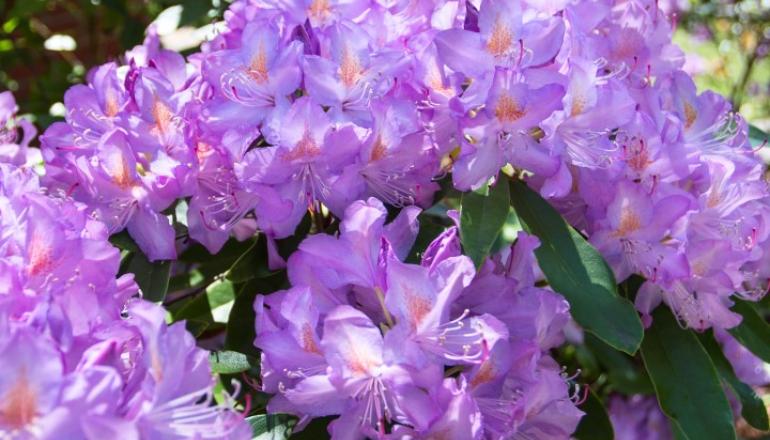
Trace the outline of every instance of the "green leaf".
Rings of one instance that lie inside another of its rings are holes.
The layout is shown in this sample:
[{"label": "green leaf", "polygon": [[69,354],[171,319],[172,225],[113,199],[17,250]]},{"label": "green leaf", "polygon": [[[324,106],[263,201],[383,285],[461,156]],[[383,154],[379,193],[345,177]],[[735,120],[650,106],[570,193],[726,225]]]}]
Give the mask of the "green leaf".
[{"label": "green leaf", "polygon": [[[571,347],[574,353],[574,357],[580,366],[581,374],[582,377],[594,377],[600,374],[600,368],[595,354],[584,345],[575,345]],[[591,334],[585,333],[584,336]]]},{"label": "green leaf", "polygon": [[252,428],[252,440],[284,440],[290,437],[292,429],[296,423],[296,417],[284,414],[261,414],[245,418]]},{"label": "green leaf", "polygon": [[768,142],[768,134],[763,131],[757,127],[749,123],[749,130],[748,135],[750,143],[755,148],[765,144]]},{"label": "green leaf", "polygon": [[741,401],[742,407],[741,414],[746,421],[752,426],[760,430],[766,430],[770,429],[767,412],[763,402],[750,386],[740,381],[736,375],[731,364],[725,356],[721,348],[715,339],[711,331],[698,335],[700,342],[708,353],[723,381],[732,388]]},{"label": "green leaf", "polygon": [[210,326],[210,324],[208,321],[192,319],[186,320],[186,328],[193,336],[197,338],[203,334]]},{"label": "green leaf", "polygon": [[490,251],[490,254],[495,254],[511,246],[515,241],[519,232],[523,230],[523,228],[517,215],[514,209],[510,206],[508,215],[500,233],[494,243]]},{"label": "green leaf", "polygon": [[174,292],[187,289],[202,288],[207,280],[205,276],[197,269],[190,269],[171,277],[169,283],[169,291]]},{"label": "green leaf", "polygon": [[267,241],[263,234],[254,242],[251,247],[244,252],[233,264],[227,272],[226,278],[235,283],[245,282],[255,278],[262,278],[270,275],[274,272],[268,268]]},{"label": "green leaf", "polygon": [[252,238],[247,240],[241,241],[231,238],[225,244],[219,252],[214,255],[210,254],[206,248],[199,244],[193,244],[182,253],[179,257],[179,261],[190,264],[194,264],[197,269],[207,280],[212,280],[219,275],[226,273],[240,257],[252,247],[256,239]]},{"label": "green leaf", "polygon": [[230,306],[235,299],[236,295],[233,283],[227,280],[217,280],[207,286],[204,293],[192,299],[176,312],[171,312],[175,321],[186,319],[202,319],[209,322],[226,322],[227,318],[230,312]]},{"label": "green leaf", "polygon": [[586,414],[581,420],[573,436],[580,440],[611,440],[615,437],[612,425],[606,410],[601,400],[596,395],[590,389],[586,399],[578,408]]},{"label": "green leaf", "polygon": [[684,433],[679,425],[674,421],[670,419],[669,419],[671,431],[673,432],[675,440],[688,440],[688,438]]},{"label": "green leaf", "polygon": [[315,418],[301,431],[292,435],[290,440],[310,440],[329,439],[328,426],[336,417],[326,416],[328,417],[321,417]]},{"label": "green leaf", "polygon": [[641,347],[642,357],[654,386],[661,409],[673,422],[688,440],[728,440],[737,438],[734,430],[732,412],[721,385],[717,371],[708,354],[692,331],[681,329],[668,308],[661,306],[653,313],[653,324],[648,330]]},{"label": "green leaf", "polygon": [[761,317],[753,303],[736,299],[732,310],[744,317],[739,325],[728,330],[730,334],[755,355],[764,361],[770,363],[770,325]]},{"label": "green leaf", "polygon": [[[203,245],[194,242],[179,255],[178,260],[187,263],[195,264],[206,263],[218,263],[223,266],[222,271],[226,270],[241,254],[251,247],[254,241],[253,239],[239,241],[233,238],[229,238],[216,254],[211,254]],[[215,256],[222,258],[214,258]]]},{"label": "green leaf", "polygon": [[489,188],[489,194],[485,195],[477,192],[462,193],[461,204],[460,233],[461,242],[466,255],[470,257],[478,268],[489,254],[490,250],[507,219],[509,210],[509,190],[504,181],[500,181],[495,185]]},{"label": "green leaf", "polygon": [[254,326],[255,316],[254,304],[257,294],[267,294],[285,288],[287,283],[285,272],[279,272],[271,276],[263,279],[253,280],[245,284],[242,290],[238,294],[232,307],[227,322],[227,329],[224,347],[228,350],[233,350],[257,357],[260,353],[254,345],[256,335]]},{"label": "green leaf", "polygon": [[221,374],[231,374],[238,373],[250,370],[255,365],[259,366],[259,362],[245,354],[234,351],[218,351],[214,352],[211,352],[209,356],[211,368],[214,373]]},{"label": "green leaf", "polygon": [[150,262],[140,250],[131,253],[125,265],[125,272],[133,273],[136,282],[141,290],[144,299],[155,302],[161,302],[165,299],[168,289],[171,266],[171,260],[166,260]]},{"label": "green leaf", "polygon": [[612,389],[628,395],[639,394],[653,394],[654,390],[648,376],[641,366],[637,366],[632,358],[614,349],[590,333],[586,333],[584,337],[585,344],[594,354],[599,362],[605,369]]},{"label": "green leaf", "polygon": [[312,225],[312,219],[309,211],[303,218],[291,236],[276,241],[279,255],[285,259],[288,259],[298,248],[301,243],[307,236],[310,232]]},{"label": "green leaf", "polygon": [[632,303],[618,294],[616,282],[613,273],[601,256],[580,234],[567,224],[554,208],[522,181],[515,180],[511,182],[511,201],[524,229],[540,239],[541,245],[535,251],[540,267],[553,289],[561,294],[569,301],[571,314],[581,326],[616,349],[632,354],[636,352],[643,337],[642,324]]},{"label": "green leaf", "polygon": [[130,236],[126,230],[125,230],[113,235],[109,239],[110,243],[122,250],[134,252],[138,252],[139,250],[138,246]]}]

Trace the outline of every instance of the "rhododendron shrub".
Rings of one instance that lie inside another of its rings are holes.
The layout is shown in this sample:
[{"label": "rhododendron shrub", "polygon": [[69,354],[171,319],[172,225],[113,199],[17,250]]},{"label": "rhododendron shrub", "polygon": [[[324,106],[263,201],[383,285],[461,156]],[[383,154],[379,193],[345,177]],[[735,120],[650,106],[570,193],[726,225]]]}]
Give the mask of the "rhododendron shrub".
[{"label": "rhododendron shrub", "polygon": [[770,383],[770,329],[764,297],[770,278],[770,194],[756,134],[723,97],[698,90],[682,68],[685,54],[670,40],[675,23],[653,0],[431,0],[403,1],[238,0],[229,7],[219,33],[188,57],[163,49],[152,27],[142,45],[89,72],[87,83],[74,86],[63,97],[67,117],[38,136],[7,91],[0,95],[0,282],[0,438],[304,438],[603,439],[736,439],[736,425],[768,430],[768,414],[757,390]]}]

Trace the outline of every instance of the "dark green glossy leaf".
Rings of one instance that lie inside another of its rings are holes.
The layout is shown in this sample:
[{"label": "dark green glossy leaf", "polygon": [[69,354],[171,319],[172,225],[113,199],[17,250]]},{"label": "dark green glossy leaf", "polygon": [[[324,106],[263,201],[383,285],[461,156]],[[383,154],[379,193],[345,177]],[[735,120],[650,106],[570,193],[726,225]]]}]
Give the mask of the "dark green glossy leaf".
[{"label": "dark green glossy leaf", "polygon": [[689,440],[687,436],[684,433],[679,425],[674,421],[670,419],[669,418],[670,427],[672,432],[673,432],[675,440]]},{"label": "dark green glossy leaf", "polygon": [[291,440],[312,440],[329,439],[329,434],[327,428],[330,422],[337,418],[336,416],[330,417],[324,417],[314,418],[302,431],[295,433],[291,436]]},{"label": "dark green glossy leaf", "polygon": [[585,401],[577,407],[586,414],[581,420],[573,436],[580,440],[611,440],[615,437],[612,425],[606,410],[601,400],[590,390]]},{"label": "dark green glossy leaf", "polygon": [[666,306],[660,306],[653,314],[653,325],[648,329],[641,347],[642,357],[654,386],[661,409],[681,430],[688,440],[730,440],[736,438],[733,423],[733,416],[727,399],[723,391],[717,371],[709,356],[693,332],[680,328],[676,320]]},{"label": "dark green glossy leaf", "polygon": [[569,301],[572,315],[580,325],[613,347],[630,354],[636,353],[643,336],[642,324],[632,303],[619,295],[613,273],[599,253],[576,231],[538,194],[521,181],[515,179],[511,184],[511,201],[524,229],[540,239],[541,245],[535,252],[538,262],[550,285]]},{"label": "dark green glossy leaf", "polygon": [[743,317],[742,322],[737,326],[728,330],[730,334],[755,355],[764,361],[770,363],[770,326],[760,315],[757,311],[754,304],[750,302],[740,300],[736,300],[732,310]]},{"label": "dark green glossy leaf", "polygon": [[122,250],[128,251],[135,252],[139,251],[138,245],[134,241],[125,229],[122,231],[109,237],[110,243]]},{"label": "dark green glossy leaf", "polygon": [[252,440],[281,440],[289,438],[293,427],[296,423],[296,417],[284,414],[261,414],[245,418],[252,428]]},{"label": "dark green glossy leaf", "polygon": [[462,193],[460,219],[460,235],[464,253],[469,256],[478,268],[489,254],[491,248],[498,236],[508,216],[509,210],[509,188],[502,179],[495,185],[489,188],[488,194],[484,195],[479,192]]},{"label": "dark green glossy leaf", "polygon": [[490,254],[493,255],[511,246],[515,241],[519,232],[523,230],[523,228],[517,215],[514,209],[511,207],[505,222],[500,233],[491,247]]},{"label": "dark green glossy leaf", "polygon": [[197,243],[192,245],[179,256],[179,261],[190,264],[194,264],[197,269],[203,274],[206,279],[212,280],[219,275],[226,273],[240,257],[252,247],[256,240],[256,237],[241,242],[231,237],[225,244],[219,252],[214,255],[208,252],[205,247]]},{"label": "dark green glossy leaf", "polygon": [[144,299],[155,302],[162,302],[165,298],[168,289],[171,266],[171,261],[166,260],[151,262],[140,251],[130,253],[121,268],[126,272],[133,273],[135,281],[141,290]]},{"label": "dark green glossy leaf", "polygon": [[255,278],[260,278],[268,276],[274,273],[268,267],[267,240],[264,235],[260,235],[260,237],[235,261],[226,274],[227,279],[235,283],[245,282]]},{"label": "dark green glossy leaf", "polygon": [[596,377],[600,372],[600,368],[595,354],[584,345],[576,345],[572,347],[574,351],[574,356],[580,367],[582,377]]},{"label": "dark green glossy leaf", "polygon": [[311,214],[307,213],[295,230],[294,234],[283,239],[276,240],[277,248],[279,255],[285,259],[288,259],[298,248],[301,242],[306,238],[310,231],[312,224]]},{"label": "dark green glossy leaf", "polygon": [[708,353],[723,381],[730,386],[742,403],[741,414],[746,421],[752,426],[761,430],[769,430],[767,410],[762,400],[754,391],[751,387],[739,380],[734,371],[732,366],[723,353],[721,348],[715,339],[711,331],[698,335],[701,343]]},{"label": "dark green glossy leaf", "polygon": [[210,322],[202,320],[192,319],[188,319],[185,323],[186,328],[193,336],[197,338],[203,334],[210,326]]},{"label": "dark green glossy leaf", "polygon": [[179,260],[188,263],[204,263],[211,262],[213,256],[220,257],[221,264],[225,265],[225,271],[241,255],[252,246],[254,240],[251,239],[243,241],[239,241],[233,238],[229,238],[225,243],[221,249],[217,253],[212,255],[204,246],[198,243],[193,243],[179,255]]},{"label": "dark green glossy leaf", "polygon": [[256,336],[254,324],[255,320],[254,302],[258,293],[267,294],[285,288],[287,283],[285,272],[279,272],[269,277],[250,281],[240,290],[230,311],[227,323],[227,330],[224,347],[228,350],[233,350],[253,356],[258,358],[259,352],[254,345],[254,340]]},{"label": "dark green glossy leaf", "polygon": [[207,286],[204,292],[188,302],[176,312],[171,311],[175,321],[185,319],[197,319],[212,322],[216,321],[223,322],[225,319],[215,319],[214,314],[217,308],[224,306],[235,300],[236,295],[233,283],[227,280],[217,280]]},{"label": "dark green glossy leaf", "polygon": [[171,277],[169,283],[169,292],[176,292],[182,290],[194,288],[202,288],[207,280],[204,275],[196,269],[190,269]]},{"label": "dark green glossy leaf", "polygon": [[585,344],[594,354],[599,362],[604,368],[609,379],[609,385],[612,389],[628,395],[639,394],[653,394],[654,390],[648,376],[641,366],[637,365],[632,358],[614,349],[593,335],[586,333],[584,337]]}]

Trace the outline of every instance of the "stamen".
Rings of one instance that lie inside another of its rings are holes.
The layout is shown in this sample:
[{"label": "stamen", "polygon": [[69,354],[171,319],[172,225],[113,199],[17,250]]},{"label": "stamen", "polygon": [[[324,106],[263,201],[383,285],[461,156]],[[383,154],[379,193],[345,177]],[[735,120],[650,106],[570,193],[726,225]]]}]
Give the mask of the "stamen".
[{"label": "stamen", "polygon": [[477,318],[467,318],[470,312],[467,308],[459,317],[440,325],[420,335],[417,339],[423,349],[447,360],[452,362],[474,364],[481,363],[487,350],[487,346],[481,324]]},{"label": "stamen", "polygon": [[365,168],[361,171],[361,175],[368,184],[369,187],[378,198],[395,207],[402,207],[415,204],[416,200],[415,190],[405,180],[406,176],[413,166],[406,170],[399,170],[372,165]]},{"label": "stamen", "polygon": [[358,390],[352,396],[357,400],[365,400],[365,407],[360,421],[362,426],[367,425],[371,426],[378,430],[383,429],[385,422],[389,422],[394,415],[395,402],[389,392],[382,380],[378,377],[372,377],[364,382]]},{"label": "stamen", "polygon": [[577,166],[591,168],[607,168],[613,163],[612,156],[617,149],[617,145],[613,143],[606,143],[612,148],[604,148],[602,143],[597,141],[600,138],[609,135],[609,131],[596,131],[581,129],[570,129],[566,128],[559,131],[567,146],[566,150],[571,159],[573,164]]},{"label": "stamen", "polygon": [[259,107],[275,107],[275,98],[261,82],[255,81],[253,76],[247,71],[242,68],[237,68],[224,73],[221,78],[222,86],[222,93],[230,100],[246,106]]}]

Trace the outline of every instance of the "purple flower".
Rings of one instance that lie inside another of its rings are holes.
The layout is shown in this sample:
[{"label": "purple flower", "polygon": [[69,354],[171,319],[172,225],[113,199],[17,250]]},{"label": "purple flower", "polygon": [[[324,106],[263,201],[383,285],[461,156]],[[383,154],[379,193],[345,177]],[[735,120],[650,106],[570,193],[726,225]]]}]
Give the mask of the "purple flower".
[{"label": "purple flower", "polygon": [[287,44],[276,26],[266,22],[252,22],[245,27],[242,33],[239,47],[226,49],[210,53],[204,58],[203,77],[214,86],[218,93],[215,98],[204,105],[203,114],[207,116],[206,123],[213,128],[232,128],[244,130],[254,129],[260,123],[268,124],[275,114],[290,104],[287,97],[299,87],[302,75],[298,61],[302,48],[301,42],[295,41]]},{"label": "purple flower", "polygon": [[564,31],[564,22],[558,17],[530,20],[525,23],[522,19],[522,3],[517,1],[484,0],[479,10],[478,20],[479,32],[457,29],[446,30],[438,35],[436,41],[442,57],[453,70],[473,76],[489,71],[496,67],[517,69],[542,65],[552,60],[561,48]]},{"label": "purple flower", "polygon": [[463,150],[453,168],[454,185],[460,189],[476,189],[482,185],[504,165],[509,162],[538,171],[546,171],[548,177],[558,172],[561,161],[542,149],[540,145],[532,141],[529,130],[536,127],[553,112],[560,107],[564,89],[558,84],[548,84],[542,87],[531,88],[525,80],[512,72],[497,73],[495,75],[484,108],[486,121],[468,121],[470,142],[463,144]]},{"label": "purple flower", "polygon": [[11,92],[0,92],[0,162],[18,165],[31,164],[35,162],[39,162],[39,155],[35,152],[38,151],[27,148],[36,135],[37,131],[33,125],[25,119],[17,117],[18,107]]},{"label": "purple flower", "polygon": [[[197,177],[197,190],[191,199],[188,207],[187,224],[190,237],[204,245],[212,254],[218,252],[230,236],[230,231],[241,222],[245,221],[244,217],[253,210],[260,200],[267,199],[270,188],[261,188],[256,194],[245,189],[232,170],[233,163],[228,153],[200,141],[196,149],[199,166]],[[284,206],[273,207],[264,202],[262,205],[274,210],[276,216],[280,214]]]},{"label": "purple flower", "polygon": [[[4,403],[0,407],[0,429],[14,436],[42,438],[102,438],[109,435],[130,438],[248,438],[249,430],[240,415],[226,407],[211,405],[213,381],[206,352],[197,348],[194,340],[181,323],[168,327],[165,322],[166,312],[160,306],[137,299],[137,287],[131,274],[116,278],[121,253],[108,243],[108,228],[90,216],[87,208],[82,204],[45,195],[37,184],[37,176],[28,169],[0,163],[0,302],[0,355],[6,360],[1,367],[0,393]],[[172,369],[183,364],[189,367],[185,375],[172,374]]]},{"label": "purple flower", "polygon": [[144,170],[152,166],[136,156],[124,130],[114,129],[101,136],[92,155],[73,155],[67,158],[61,169],[53,172],[50,179],[56,179],[56,175],[67,170],[75,172],[67,177],[71,182],[66,190],[66,195],[89,204],[95,216],[106,224],[112,233],[126,228],[150,259],[173,259],[177,255],[174,247],[175,233],[167,218],[158,212],[172,200],[158,197],[158,193],[153,193],[153,180]]},{"label": "purple flower", "polygon": [[307,98],[302,98],[293,103],[288,113],[283,117],[276,141],[276,145],[253,149],[244,156],[243,163],[236,164],[235,169],[236,175],[248,185],[267,185],[275,188],[282,200],[292,205],[288,218],[270,226],[270,230],[276,237],[283,237],[292,233],[307,209],[320,210],[320,204],[325,204],[334,210],[344,208],[335,202],[342,196],[332,192],[332,186],[341,173],[343,166],[353,160],[359,142],[352,127],[332,127],[322,108]]},{"label": "purple flower", "polygon": [[725,356],[730,362],[738,379],[747,384],[754,387],[763,387],[770,383],[770,366],[751,352],[741,344],[727,332],[723,330],[714,331],[715,338],[721,343]]},{"label": "purple flower", "polygon": [[391,252],[400,259],[405,258],[416,238],[419,225],[416,220],[419,208],[405,208],[391,224],[385,225],[387,212],[379,200],[370,197],[369,201],[355,201],[345,212],[345,221],[341,224],[339,238],[326,235],[317,235],[309,237],[300,244],[299,250],[290,257],[288,263],[288,276],[293,285],[306,285],[314,288],[316,298],[322,292],[324,307],[343,303],[347,287],[352,286],[352,292],[364,306],[373,313],[380,313],[381,308],[376,295],[382,295],[386,285],[388,257]]},{"label": "purple flower", "polygon": [[363,28],[347,22],[340,22],[333,25],[320,36],[323,43],[321,55],[306,55],[303,60],[303,68],[307,92],[317,103],[330,107],[330,118],[336,122],[351,122],[367,127],[371,125],[372,116],[370,107],[371,101],[380,97],[392,86],[392,76],[396,71],[403,56],[401,51],[389,50],[379,50],[370,43],[370,38]]},{"label": "purple flower", "polygon": [[608,406],[608,412],[612,423],[616,438],[620,440],[631,440],[654,439],[666,440],[674,438],[667,418],[660,409],[654,397],[650,396],[636,395],[629,397],[622,397],[614,394],[610,399]]},{"label": "purple flower", "polygon": [[189,145],[185,133],[185,110],[193,95],[183,59],[178,55],[159,49],[157,39],[151,33],[144,45],[129,52],[130,66],[119,66],[111,62],[89,72],[89,84],[75,86],[65,95],[66,122],[53,124],[41,138],[41,147],[46,164],[46,185],[59,194],[86,203],[93,210],[93,215],[107,224],[113,234],[126,228],[151,260],[175,259],[174,232],[167,219],[160,213],[179,198],[190,195],[191,184],[197,169],[195,152]]},{"label": "purple flower", "polygon": [[[664,276],[664,270],[670,270],[677,274],[682,273],[686,276],[690,268],[685,263],[683,268],[676,265],[678,259],[676,246],[655,245],[653,237],[661,237],[674,228],[674,223],[682,218],[690,207],[690,200],[684,195],[671,195],[655,201],[641,186],[628,182],[623,182],[617,188],[615,197],[610,204],[606,206],[606,217],[601,229],[597,228],[591,238],[592,242],[604,255],[615,270],[617,279],[625,279],[632,273],[641,273],[654,280]],[[665,265],[667,261],[672,261],[672,268]]]},{"label": "purple flower", "polygon": [[345,167],[342,175],[335,185],[337,191],[345,192],[350,201],[364,197],[376,197],[392,206],[401,207],[416,204],[422,206],[429,205],[438,186],[432,179],[438,172],[436,154],[429,146],[426,133],[415,121],[419,116],[414,105],[395,100],[390,102],[384,102],[372,107],[377,111],[371,131],[363,141],[356,161]]},{"label": "purple flower", "polygon": [[[242,239],[259,231],[268,237],[272,268],[279,265],[274,239],[291,236],[305,214],[340,226],[337,234],[309,236],[286,262],[291,288],[256,298],[256,344],[261,350],[263,391],[272,394],[267,410],[300,416],[299,429],[316,417],[339,415],[328,427],[333,437],[569,438],[580,418],[574,385],[547,351],[563,342],[570,306],[544,285],[533,252],[539,240],[521,232],[513,245],[488,258],[477,271],[462,253],[457,227],[447,229],[423,252],[421,264],[404,263],[419,232],[417,205],[428,209],[439,186],[433,179],[450,172],[457,190],[477,189],[504,171],[524,178],[601,252],[621,282],[634,274],[646,278],[635,300],[648,325],[652,309],[664,302],[688,328],[720,330],[738,325],[741,317],[730,310],[734,295],[754,301],[764,295],[770,276],[770,206],[764,166],[747,142],[747,123],[713,92],[698,93],[671,38],[672,24],[653,0],[579,2],[342,0],[240,0],[225,12],[225,29],[189,58],[161,49],[155,30],[120,63],[99,66],[65,95],[66,121],[52,125],[41,139],[46,171],[42,189],[29,168],[0,165],[0,292],[0,352],[15,358],[0,383],[0,395],[12,405],[0,406],[0,422],[17,431],[83,437],[227,438],[247,435],[237,413],[210,404],[212,382],[204,354],[180,325],[166,326],[161,308],[130,298],[137,289],[130,275],[115,279],[120,256],[105,240],[125,228],[151,260],[176,258],[175,227],[163,212],[187,201],[189,235],[216,253],[232,235]],[[0,160],[21,166],[35,161],[29,146],[34,130],[20,117],[10,93],[0,94]],[[613,420],[629,438],[671,435],[657,430],[664,419],[652,402],[636,397],[612,400]],[[27,377],[26,370],[39,358],[48,378]],[[753,360],[738,373],[758,382]],[[172,365],[187,364],[189,375],[168,374]],[[385,203],[401,211],[389,224]],[[728,354],[741,351],[722,338]]]},{"label": "purple flower", "polygon": [[346,0],[265,0],[263,5],[272,7],[281,12],[281,13],[290,24],[301,24],[308,20],[313,27],[323,27],[344,19],[353,19],[359,16],[367,10],[370,2],[366,1]]},{"label": "purple flower", "polygon": [[521,434],[538,438],[567,438],[583,414],[575,407],[569,381],[545,351],[558,344],[569,314],[566,302],[550,291],[535,288],[536,275],[533,252],[538,240],[522,234],[513,249],[491,259],[478,275],[468,257],[460,255],[456,228],[449,229],[430,245],[421,265],[402,263],[415,237],[415,209],[404,209],[392,223],[384,225],[386,212],[379,200],[356,201],[347,209],[338,237],[318,235],[307,238],[287,263],[292,289],[256,298],[256,344],[262,351],[263,390],[274,394],[268,405],[269,412],[286,412],[300,416],[300,427],[315,417],[339,415],[328,427],[333,438],[357,437],[396,438],[400,435],[426,436],[454,432],[499,439]]},{"label": "purple flower", "polygon": [[[424,371],[414,370],[410,365],[401,363],[397,353],[399,349],[396,341],[384,340],[379,330],[367,316],[349,306],[339,306],[326,316],[322,346],[330,364],[329,381],[349,400],[342,416],[336,423],[343,426],[351,419],[360,423],[364,431],[376,432],[382,430],[386,421],[406,423],[419,428],[425,426],[430,419],[431,402],[426,393],[415,384],[412,376],[427,375]],[[343,427],[332,427],[332,433]]]},{"label": "purple flower", "polygon": [[506,326],[491,315],[482,315],[475,317],[466,317],[469,313],[465,312],[453,319],[449,318],[452,302],[470,282],[474,274],[472,262],[464,256],[446,259],[430,270],[422,266],[404,264],[394,259],[387,262],[387,293],[385,297],[385,305],[396,324],[387,336],[403,340],[400,349],[403,355],[411,358],[415,365],[425,365],[425,356],[438,356],[448,365],[480,362],[487,348],[498,340],[508,338]]}]

